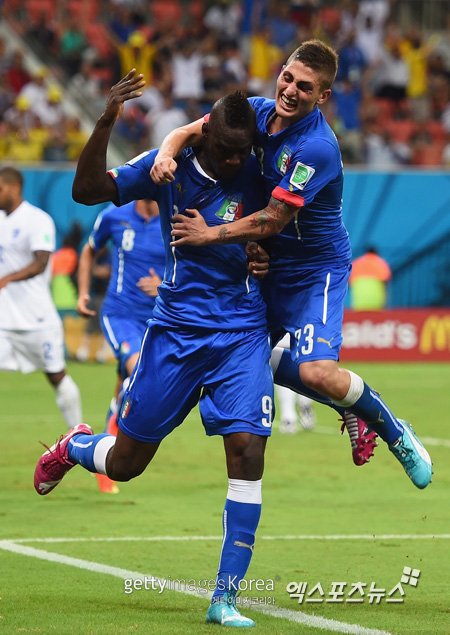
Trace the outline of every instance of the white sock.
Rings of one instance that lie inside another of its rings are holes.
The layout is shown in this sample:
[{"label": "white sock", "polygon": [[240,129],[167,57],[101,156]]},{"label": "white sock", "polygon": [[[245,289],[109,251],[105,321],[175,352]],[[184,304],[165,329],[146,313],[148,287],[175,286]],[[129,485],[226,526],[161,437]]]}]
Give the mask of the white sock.
[{"label": "white sock", "polygon": [[227,499],[233,501],[241,503],[261,504],[262,500],[262,479],[254,481],[249,481],[238,479],[229,479],[229,485],[227,495]]},{"label": "white sock", "polygon": [[279,346],[276,346],[272,351],[271,355],[270,362],[272,369],[273,374],[275,374],[276,370],[277,370],[281,360],[282,355],[285,349]]},{"label": "white sock", "polygon": [[116,441],[116,437],[111,435],[103,437],[96,445],[94,451],[93,458],[93,462],[96,469],[97,473],[107,475],[106,466],[106,461],[108,453],[110,448],[114,446]]},{"label": "white sock", "polygon": [[364,389],[364,383],[363,379],[352,371],[346,370],[350,375],[350,386],[347,394],[344,399],[340,400],[332,400],[334,404],[345,407],[349,407],[353,406],[363,393]]},{"label": "white sock", "polygon": [[78,387],[70,376],[66,374],[57,386],[56,389],[56,402],[65,420],[68,427],[72,428],[82,422],[81,399]]},{"label": "white sock", "polygon": [[298,417],[296,407],[297,395],[290,389],[283,386],[275,385],[275,390],[277,398],[277,403],[281,421],[297,422]]}]

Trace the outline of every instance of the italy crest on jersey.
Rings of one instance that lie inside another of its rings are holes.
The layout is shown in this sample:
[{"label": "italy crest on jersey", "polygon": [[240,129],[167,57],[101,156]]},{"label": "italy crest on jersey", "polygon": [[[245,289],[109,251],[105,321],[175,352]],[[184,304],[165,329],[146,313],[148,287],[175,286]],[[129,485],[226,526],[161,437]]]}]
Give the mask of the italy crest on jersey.
[{"label": "italy crest on jersey", "polygon": [[315,169],[298,161],[292,173],[290,178],[290,182],[293,186],[298,189],[303,190],[306,185],[309,181],[315,172]]},{"label": "italy crest on jersey", "polygon": [[226,199],[219,210],[214,214],[219,218],[226,222],[231,222],[235,220],[239,220],[242,216],[243,207],[243,203],[241,198],[236,197],[235,199]]},{"label": "italy crest on jersey", "polygon": [[277,167],[281,174],[284,176],[286,173],[290,163],[292,151],[288,146],[284,146],[278,158]]}]

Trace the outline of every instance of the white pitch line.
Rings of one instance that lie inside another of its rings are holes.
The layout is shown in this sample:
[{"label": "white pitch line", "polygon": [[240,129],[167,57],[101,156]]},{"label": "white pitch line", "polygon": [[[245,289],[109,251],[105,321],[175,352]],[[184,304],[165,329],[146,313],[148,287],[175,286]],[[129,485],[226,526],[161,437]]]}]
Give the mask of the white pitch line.
[{"label": "white pitch line", "polygon": [[[51,538],[33,538],[13,539],[6,541],[18,544],[29,543],[48,543],[103,542],[129,542],[127,541],[159,542],[166,541],[171,542],[194,541],[223,540],[223,536],[197,536],[156,536],[138,537],[134,536],[122,537],[73,537]],[[352,534],[348,535],[296,535],[262,536],[258,537],[258,540],[323,540],[329,541],[348,540],[419,540],[450,539],[450,534],[426,534],[422,535],[408,534],[399,535],[393,534]]]},{"label": "white pitch line", "polygon": [[[81,559],[69,557],[59,554],[21,545],[14,541],[0,540],[0,548],[18,554],[67,565],[86,570],[111,575],[121,579],[146,580],[152,580],[157,584],[168,586],[170,581],[149,574],[145,574]],[[262,604],[250,604],[248,608],[276,618],[284,619],[311,627],[351,635],[392,635],[388,632],[325,618],[283,608],[268,607]],[[210,600],[211,594],[206,594],[185,588],[179,588],[175,587],[170,590],[197,597]]]},{"label": "white pitch line", "polygon": [[[423,443],[430,446],[439,447],[443,447],[450,448],[450,439],[442,439],[428,436],[422,437],[421,435],[420,439]],[[318,425],[314,428],[314,432],[321,434],[327,434],[334,435],[340,433],[340,430],[338,424],[336,427],[330,426]],[[308,434],[310,433],[308,430]]]}]

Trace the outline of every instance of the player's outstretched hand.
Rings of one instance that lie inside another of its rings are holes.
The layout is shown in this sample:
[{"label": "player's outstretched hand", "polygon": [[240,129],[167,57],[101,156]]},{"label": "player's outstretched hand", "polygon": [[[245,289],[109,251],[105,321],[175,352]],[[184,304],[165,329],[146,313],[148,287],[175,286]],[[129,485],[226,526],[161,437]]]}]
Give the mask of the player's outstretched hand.
[{"label": "player's outstretched hand", "polygon": [[172,217],[173,225],[172,234],[173,240],[170,244],[177,247],[181,245],[201,246],[209,244],[208,235],[208,227],[202,215],[195,209],[185,209],[186,214],[177,214]]},{"label": "player's outstretched hand", "polygon": [[149,297],[155,297],[158,293],[158,288],[162,281],[161,279],[153,268],[149,268],[149,276],[142,277],[138,280],[137,285],[138,288]]},{"label": "player's outstretched hand", "polygon": [[158,154],[153,165],[150,171],[150,175],[155,184],[160,185],[166,184],[174,181],[174,174],[178,166],[176,162],[173,158],[169,157],[162,157],[158,160]]},{"label": "player's outstretched hand", "polygon": [[117,121],[122,114],[125,101],[139,97],[143,94],[141,89],[146,85],[143,79],[143,74],[136,74],[136,69],[132,69],[127,75],[111,88],[106,103],[103,118],[111,122]]},{"label": "player's outstretched hand", "polygon": [[247,264],[250,275],[258,280],[262,280],[267,274],[269,270],[269,264],[270,258],[266,251],[256,242],[248,242],[245,249],[247,260]]},{"label": "player's outstretched hand", "polygon": [[87,308],[91,298],[89,294],[84,294],[80,296],[79,295],[76,307],[77,312],[82,316],[87,318],[96,315],[96,311]]}]

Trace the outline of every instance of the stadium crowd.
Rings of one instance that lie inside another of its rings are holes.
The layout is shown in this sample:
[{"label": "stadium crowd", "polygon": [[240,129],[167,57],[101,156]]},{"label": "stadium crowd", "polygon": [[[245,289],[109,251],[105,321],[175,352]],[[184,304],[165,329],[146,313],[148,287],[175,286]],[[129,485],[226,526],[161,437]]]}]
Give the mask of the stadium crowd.
[{"label": "stadium crowd", "polygon": [[340,62],[332,97],[322,108],[339,140],[345,163],[389,168],[401,165],[450,165],[450,13],[439,34],[401,23],[396,14],[396,0],[342,0],[332,3],[319,0],[248,0],[241,2],[230,0],[100,0],[26,0],[5,0],[2,10],[5,21],[21,35],[42,61],[42,67],[29,74],[22,51],[12,48],[6,38],[0,41],[0,159],[62,161],[76,160],[87,138],[78,118],[65,113],[62,87],[71,86],[90,108],[94,119],[100,114],[107,90],[133,67],[143,73],[148,84],[140,101],[129,105],[115,132],[122,144],[136,154],[149,147],[158,147],[168,131],[208,112],[217,98],[238,88],[250,95],[272,96],[277,76],[290,50],[310,37],[320,38],[338,50]]}]

